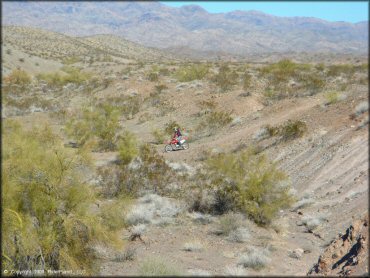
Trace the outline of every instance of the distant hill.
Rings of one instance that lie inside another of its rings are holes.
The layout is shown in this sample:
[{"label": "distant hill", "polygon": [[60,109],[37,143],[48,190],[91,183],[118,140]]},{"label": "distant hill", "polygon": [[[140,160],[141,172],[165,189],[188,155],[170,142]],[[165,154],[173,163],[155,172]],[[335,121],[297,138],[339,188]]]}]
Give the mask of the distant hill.
[{"label": "distant hill", "polygon": [[134,43],[117,36],[111,35],[96,35],[84,37],[73,37],[50,31],[43,30],[38,28],[18,26],[4,26],[2,29],[2,41],[3,45],[11,46],[28,54],[51,60],[61,60],[76,57],[83,59],[107,59],[108,56],[129,60],[138,61],[158,61],[162,59],[173,60],[170,54]]},{"label": "distant hill", "polygon": [[180,49],[198,51],[203,54],[219,52],[245,56],[252,54],[284,52],[310,52],[366,53],[368,46],[368,21],[356,23],[338,22],[330,22],[316,18],[300,17],[278,17],[255,11],[237,11],[212,14],[196,5],[190,5],[179,8],[169,7],[157,2],[23,2],[2,2],[3,10],[2,17],[3,25],[18,25],[33,26],[75,36],[89,36],[99,34],[113,34],[147,46],[166,49],[177,53]]}]

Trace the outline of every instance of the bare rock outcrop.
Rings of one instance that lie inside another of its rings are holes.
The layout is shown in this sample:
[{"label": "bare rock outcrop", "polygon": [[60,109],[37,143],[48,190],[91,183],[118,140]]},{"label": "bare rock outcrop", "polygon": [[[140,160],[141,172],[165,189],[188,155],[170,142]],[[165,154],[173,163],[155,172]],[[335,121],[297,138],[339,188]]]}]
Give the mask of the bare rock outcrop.
[{"label": "bare rock outcrop", "polygon": [[359,276],[368,275],[369,245],[368,239],[369,233],[369,219],[368,214],[366,216],[359,220],[354,221],[352,225],[347,229],[344,235],[339,234],[338,238],[333,241],[319,258],[318,262],[310,269],[307,275],[312,276],[318,275],[323,276],[331,276],[335,275],[344,276]]}]

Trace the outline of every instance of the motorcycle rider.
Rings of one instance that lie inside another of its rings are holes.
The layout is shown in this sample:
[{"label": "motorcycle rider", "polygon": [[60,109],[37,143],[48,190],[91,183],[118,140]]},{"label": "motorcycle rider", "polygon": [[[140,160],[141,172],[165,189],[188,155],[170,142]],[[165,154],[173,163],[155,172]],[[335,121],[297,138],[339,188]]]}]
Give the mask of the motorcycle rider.
[{"label": "motorcycle rider", "polygon": [[174,133],[173,138],[176,138],[178,142],[177,141],[177,146],[179,146],[182,144],[180,143],[182,136],[182,134],[179,128],[178,127],[174,127]]}]

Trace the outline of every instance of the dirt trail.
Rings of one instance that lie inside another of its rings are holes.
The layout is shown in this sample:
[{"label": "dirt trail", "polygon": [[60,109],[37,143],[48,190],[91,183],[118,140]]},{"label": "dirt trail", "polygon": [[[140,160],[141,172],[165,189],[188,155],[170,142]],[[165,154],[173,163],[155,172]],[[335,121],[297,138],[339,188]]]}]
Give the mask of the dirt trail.
[{"label": "dirt trail", "polygon": [[[203,138],[197,141],[191,143],[191,147],[186,151],[179,151],[167,153],[164,153],[165,158],[174,161],[193,161],[204,150],[211,150],[215,148],[221,148],[226,151],[231,150],[243,143],[252,143],[251,137],[261,128],[267,124],[274,125],[279,124],[289,119],[299,119],[301,115],[308,111],[320,103],[320,99],[316,98],[307,98],[299,101],[299,105],[295,104],[295,100],[279,105],[279,107],[268,107],[261,111],[261,118],[253,120],[249,116],[242,125],[229,128],[229,133],[224,132],[215,136],[212,138]],[[163,146],[158,147],[158,151],[163,151]],[[290,109],[287,111],[287,106]]]}]

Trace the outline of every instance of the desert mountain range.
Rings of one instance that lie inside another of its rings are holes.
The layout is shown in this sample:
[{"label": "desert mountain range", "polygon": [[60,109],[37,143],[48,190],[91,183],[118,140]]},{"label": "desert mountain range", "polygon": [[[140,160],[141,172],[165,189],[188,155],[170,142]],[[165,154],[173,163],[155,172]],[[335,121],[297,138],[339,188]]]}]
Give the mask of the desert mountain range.
[{"label": "desert mountain range", "polygon": [[204,55],[218,53],[245,56],[267,53],[307,52],[342,53],[366,53],[368,46],[368,21],[355,23],[341,22],[331,22],[316,18],[308,17],[279,17],[256,11],[236,11],[225,13],[210,13],[196,5],[189,5],[178,8],[171,7],[158,2],[35,2],[24,1],[20,2],[3,2],[2,25],[9,25],[33,26],[74,36],[87,36],[99,34],[111,34],[120,36],[126,39],[146,46],[160,48],[170,52],[183,52],[187,54],[200,52]]}]

